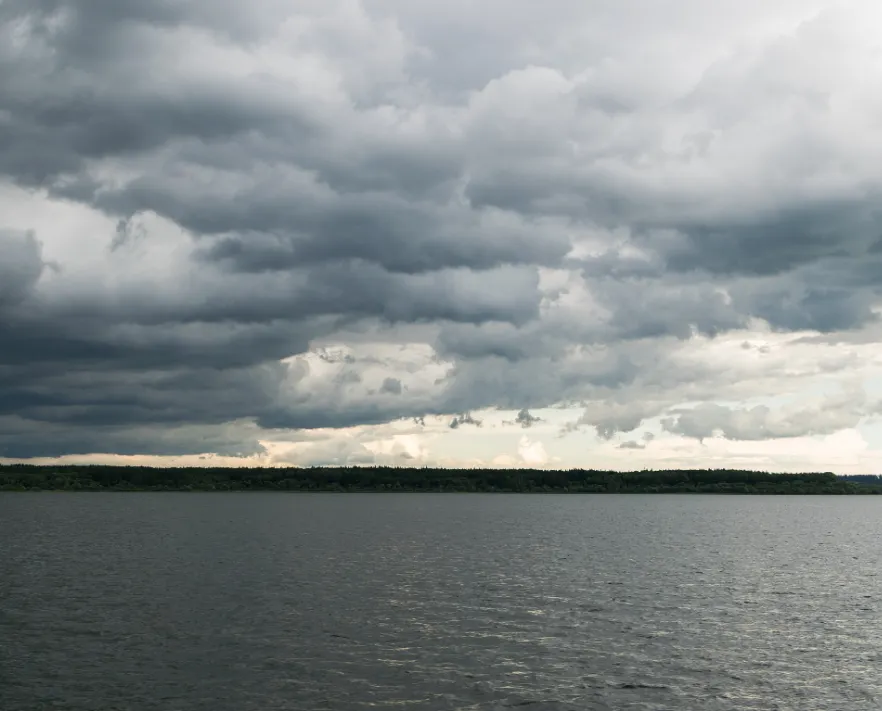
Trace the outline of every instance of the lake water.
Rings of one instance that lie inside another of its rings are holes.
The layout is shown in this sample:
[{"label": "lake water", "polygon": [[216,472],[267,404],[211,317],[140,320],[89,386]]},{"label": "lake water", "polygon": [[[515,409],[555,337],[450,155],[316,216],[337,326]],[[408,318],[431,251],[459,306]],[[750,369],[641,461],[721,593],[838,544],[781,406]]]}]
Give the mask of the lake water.
[{"label": "lake water", "polygon": [[838,711],[882,708],[882,497],[806,497],[400,494],[9,494],[0,494],[0,707],[5,711],[45,709],[118,710],[429,709],[828,709]]}]

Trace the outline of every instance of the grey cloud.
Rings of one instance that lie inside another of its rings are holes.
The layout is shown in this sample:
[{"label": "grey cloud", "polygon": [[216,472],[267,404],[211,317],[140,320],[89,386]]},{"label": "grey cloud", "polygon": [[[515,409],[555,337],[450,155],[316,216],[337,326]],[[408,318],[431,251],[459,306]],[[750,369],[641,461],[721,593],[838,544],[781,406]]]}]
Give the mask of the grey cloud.
[{"label": "grey cloud", "polygon": [[627,403],[607,402],[594,402],[586,407],[577,424],[582,425],[590,425],[595,428],[599,437],[608,440],[620,432],[630,432],[638,428],[646,418],[654,414],[652,403],[631,402]]},{"label": "grey cloud", "polygon": [[617,448],[624,450],[645,450],[650,442],[654,440],[655,436],[649,432],[645,432],[640,441],[634,440],[627,440],[620,443]]},{"label": "grey cloud", "polygon": [[777,411],[765,405],[743,408],[734,408],[713,403],[705,403],[691,409],[673,409],[672,416],[662,419],[662,425],[667,431],[700,440],[718,435],[734,440],[758,440],[828,434],[856,426],[866,413],[862,402],[841,401],[824,403],[823,407],[792,411],[785,410]]},{"label": "grey cloud", "polygon": [[[845,257],[802,256],[806,263],[776,275],[733,274],[711,277],[696,271],[680,276],[660,268],[654,276],[632,269],[633,260],[623,260],[625,267],[618,266],[619,260],[607,253],[600,260],[582,261],[582,270],[596,295],[614,316],[615,334],[621,338],[648,337],[672,334],[685,339],[696,333],[714,335],[747,326],[751,318],[761,318],[777,330],[789,331],[808,330],[831,332],[862,327],[877,319],[873,309],[880,296],[882,263],[873,255]],[[597,275],[602,266],[619,277],[613,279]],[[738,271],[734,258],[731,271]],[[793,249],[801,249],[797,241]],[[774,258],[770,253],[770,265]]]},{"label": "grey cloud", "polygon": [[[221,273],[203,272],[188,283],[168,285],[166,293],[150,293],[147,286],[128,285],[111,301],[100,291],[52,306],[52,314],[43,313],[21,327],[21,339],[15,348],[36,358],[58,358],[65,348],[44,348],[49,345],[69,343],[72,350],[112,357],[124,355],[151,360],[166,358],[172,364],[179,358],[203,356],[220,361],[242,354],[254,362],[303,352],[310,337],[319,336],[338,321],[379,318],[388,323],[445,320],[480,322],[499,320],[525,324],[539,312],[535,269],[508,267],[478,274],[468,270],[444,270],[418,275],[391,275],[377,267],[356,263],[335,263],[311,270],[279,273],[272,277],[227,278]],[[228,354],[220,350],[225,344],[231,348]],[[60,323],[48,321],[53,315]]]},{"label": "grey cloud", "polygon": [[878,318],[872,310],[877,297],[873,292],[865,290],[853,290],[844,285],[818,283],[814,284],[796,282],[789,285],[781,284],[769,292],[753,291],[746,297],[754,313],[769,322],[771,326],[783,330],[811,330],[823,332],[839,331],[862,326]]},{"label": "grey cloud", "polygon": [[[368,3],[201,0],[186,3],[119,0],[7,0],[0,7],[0,177],[11,183],[99,211],[118,227],[84,239],[106,241],[106,264],[80,275],[75,258],[51,271],[52,236],[0,229],[0,409],[7,452],[258,451],[259,428],[338,427],[498,407],[520,411],[518,423],[533,423],[529,408],[586,402],[581,421],[607,439],[663,412],[702,372],[680,373],[665,365],[674,341],[716,336],[763,318],[773,329],[833,333],[871,324],[880,295],[878,168],[860,121],[836,123],[840,114],[871,115],[849,78],[867,49],[845,40],[842,13],[819,16],[799,0],[745,1],[729,23],[719,23],[719,10],[696,0],[655,9],[633,0],[602,6],[573,0],[412,3],[395,0]],[[328,355],[324,365],[343,368],[318,392],[306,371],[279,362],[338,334],[371,333],[388,342],[415,330],[449,368],[434,387],[421,389],[392,367],[372,380],[362,372],[369,364]],[[668,426],[691,437],[715,423],[733,436],[792,431],[769,413],[737,410],[673,413]],[[738,49],[738,39],[806,21],[789,36]],[[329,451],[310,454],[314,462],[362,461],[365,451]],[[588,232],[598,237],[586,257],[569,251]],[[568,287],[545,286],[560,271],[568,271]]]},{"label": "grey cloud", "polygon": [[[38,364],[53,364],[58,368],[67,363],[71,368],[92,367],[99,373],[109,368],[120,371],[185,367],[234,368],[285,357],[308,348],[308,335],[320,335],[328,329],[319,322],[302,322],[298,333],[282,322],[272,321],[256,324],[234,324],[217,321],[210,323],[203,322],[146,324],[126,323],[104,323],[100,312],[93,318],[78,317],[53,318],[54,314],[16,313],[0,324],[0,337],[5,345],[0,351],[0,364],[26,368]],[[134,310],[127,317],[133,320],[140,315]]]},{"label": "grey cloud", "polygon": [[33,233],[0,229],[0,309],[14,305],[25,299],[32,290],[43,271],[45,265],[42,258],[40,245]]},{"label": "grey cloud", "polygon": [[538,422],[541,422],[541,418],[534,416],[526,409],[521,409],[518,413],[515,419],[515,422],[525,428],[529,428]]},{"label": "grey cloud", "polygon": [[495,357],[459,361],[451,374],[444,392],[443,406],[450,411],[462,411],[484,407],[489,403],[501,408],[516,410],[532,407],[546,407],[562,402],[577,402],[588,393],[606,392],[632,382],[640,368],[628,355],[602,349],[593,353],[584,353],[583,357],[549,363],[545,358],[520,360],[515,362]]},{"label": "grey cloud", "polygon": [[126,373],[110,368],[103,372],[90,368],[73,368],[63,371],[47,368],[3,369],[0,374],[4,395],[0,403],[0,414],[25,414],[33,421],[48,423],[76,422],[84,427],[98,427],[129,423],[183,425],[190,423],[218,424],[239,419],[241,411],[260,412],[272,406],[287,370],[279,364],[213,370],[200,365],[196,367],[165,368],[157,370],[144,369]]},{"label": "grey cloud", "polygon": [[697,333],[711,336],[747,325],[747,315],[736,310],[720,289],[712,283],[679,283],[667,284],[657,281],[634,280],[594,282],[595,292],[602,302],[608,304],[613,317],[611,326],[620,338],[635,338],[660,337],[670,335],[686,339]]},{"label": "grey cloud", "polygon": [[382,424],[402,418],[416,417],[422,414],[438,414],[421,402],[408,402],[402,398],[403,402],[398,407],[386,402],[364,401],[356,402],[345,408],[336,408],[331,404],[318,399],[314,402],[277,403],[273,408],[261,413],[256,422],[262,427],[270,429],[304,429],[341,428]]},{"label": "grey cloud", "polygon": [[786,331],[799,330],[811,330],[825,333],[860,328],[877,320],[873,308],[878,301],[882,284],[882,263],[876,257],[868,256],[860,259],[835,258],[817,260],[791,272],[785,277],[775,279],[767,278],[741,280],[733,283],[730,292],[736,309],[765,319],[773,328]]},{"label": "grey cloud", "polygon": [[460,415],[453,417],[449,424],[450,429],[457,429],[464,425],[471,425],[477,427],[482,427],[482,421],[475,418],[469,413],[465,413]]},{"label": "grey cloud", "polygon": [[381,389],[382,392],[394,395],[401,395],[402,391],[402,384],[400,379],[388,377],[384,379]]},{"label": "grey cloud", "polygon": [[[194,88],[191,96],[164,97],[132,94],[128,88],[108,97],[100,87],[73,90],[64,84],[56,85],[44,76],[31,76],[23,72],[18,81],[21,86],[9,86],[0,93],[0,99],[17,120],[8,127],[0,144],[0,170],[24,185],[53,186],[60,176],[80,173],[87,169],[87,161],[115,157],[134,157],[143,152],[159,148],[169,141],[188,137],[208,142],[234,138],[260,125],[287,120],[301,124],[301,134],[306,139],[311,129],[309,118],[297,119],[254,103],[256,97],[227,95],[220,86],[214,89]],[[4,76],[14,76],[18,64],[0,64]],[[85,194],[83,180],[75,182],[83,187],[71,194]],[[47,93],[33,95],[39,88]]]},{"label": "grey cloud", "polygon": [[550,334],[546,334],[548,341],[536,337],[527,329],[519,328],[511,324],[496,322],[479,326],[474,324],[444,324],[440,329],[437,341],[440,354],[444,356],[450,355],[468,359],[500,358],[513,362],[545,354],[550,346],[553,350],[560,347],[557,342],[550,342]]},{"label": "grey cloud", "polygon": [[234,422],[217,425],[188,424],[174,427],[160,426],[120,425],[97,429],[92,426],[82,427],[71,422],[55,423],[36,422],[13,416],[0,417],[0,457],[19,458],[110,453],[129,455],[178,455],[207,452],[229,456],[244,457],[263,453],[264,449],[257,440],[257,433],[253,427]]},{"label": "grey cloud", "polygon": [[785,273],[804,265],[831,258],[859,258],[870,253],[882,229],[882,215],[876,206],[878,201],[874,195],[863,195],[859,198],[851,198],[834,201],[814,199],[794,205],[770,209],[764,208],[758,213],[748,213],[733,219],[719,219],[713,224],[677,225],[687,239],[679,243],[666,246],[661,255],[669,269],[677,271],[704,270],[716,274],[772,275]]},{"label": "grey cloud", "polygon": [[355,370],[342,370],[335,379],[337,382],[343,385],[361,383],[362,379],[361,375]]},{"label": "grey cloud", "polygon": [[629,241],[643,250],[643,256],[624,255],[617,246],[585,262],[583,269],[587,276],[601,275],[622,278],[646,277],[656,279],[664,275],[689,274],[697,271],[716,276],[775,276],[789,273],[801,267],[824,260],[861,258],[873,253],[882,227],[882,214],[878,209],[875,194],[836,200],[813,200],[769,207],[762,205],[738,215],[719,215],[713,221],[687,220],[680,222],[663,221],[636,231]]},{"label": "grey cloud", "polygon": [[536,239],[536,231],[526,226],[499,226],[487,228],[476,224],[456,224],[462,218],[454,213],[416,209],[405,204],[385,205],[376,198],[371,206],[340,205],[338,210],[325,215],[280,217],[278,225],[267,225],[267,229],[284,230],[284,224],[297,223],[301,231],[293,234],[282,232],[225,235],[213,241],[203,252],[203,259],[217,261],[234,271],[257,272],[280,270],[346,257],[377,263],[392,272],[417,273],[444,268],[467,267],[475,269],[488,269],[503,264],[531,264],[554,265],[560,262],[570,247],[564,238],[554,235],[546,239]]}]

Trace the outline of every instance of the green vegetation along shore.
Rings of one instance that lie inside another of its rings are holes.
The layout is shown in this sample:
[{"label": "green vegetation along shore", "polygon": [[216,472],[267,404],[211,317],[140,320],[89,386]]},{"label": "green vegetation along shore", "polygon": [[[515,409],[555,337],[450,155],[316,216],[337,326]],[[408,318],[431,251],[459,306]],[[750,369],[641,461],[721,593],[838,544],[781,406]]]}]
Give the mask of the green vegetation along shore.
[{"label": "green vegetation along shore", "polygon": [[882,478],[874,475],[843,477],[828,473],[783,474],[733,470],[673,470],[622,472],[589,470],[473,469],[400,468],[386,467],[310,468],[168,468],[101,466],[42,466],[15,464],[0,466],[0,491],[263,491],[326,492],[493,492],[558,493],[688,493],[755,494],[882,494]]}]

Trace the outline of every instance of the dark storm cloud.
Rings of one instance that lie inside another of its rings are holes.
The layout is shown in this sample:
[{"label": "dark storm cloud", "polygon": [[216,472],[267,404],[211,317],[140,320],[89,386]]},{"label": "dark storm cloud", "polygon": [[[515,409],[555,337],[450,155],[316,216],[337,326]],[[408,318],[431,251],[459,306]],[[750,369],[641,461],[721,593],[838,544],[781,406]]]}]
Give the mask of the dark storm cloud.
[{"label": "dark storm cloud", "polygon": [[[256,420],[261,427],[272,429],[306,429],[339,428],[384,424],[396,419],[435,414],[445,414],[444,410],[439,411],[421,404],[404,401],[397,405],[384,401],[364,401],[344,407],[335,407],[333,403],[300,401],[289,403],[266,412]],[[402,398],[386,393],[387,397],[396,400],[403,400]]]},{"label": "dark storm cloud", "polygon": [[72,367],[112,368],[119,371],[176,367],[236,368],[286,356],[306,349],[309,337],[326,332],[330,327],[319,319],[300,323],[300,332],[285,327],[285,323],[267,319],[262,323],[232,323],[218,318],[210,322],[171,322],[166,318],[160,318],[147,307],[139,311],[136,304],[127,304],[126,308],[98,309],[87,317],[83,315],[90,303],[47,313],[40,303],[26,302],[8,313],[0,325],[0,365],[23,367],[49,365],[60,368],[67,362]]},{"label": "dark storm cloud", "polygon": [[[222,236],[204,250],[203,259],[217,262],[234,271],[253,272],[284,270],[310,264],[317,264],[344,256],[374,262],[393,272],[418,273],[448,267],[491,268],[502,263],[553,265],[559,263],[569,249],[568,242],[560,238],[539,242],[533,232],[522,228],[505,232],[483,229],[478,225],[456,224],[457,216],[437,210],[426,210],[400,202],[374,198],[371,204],[359,205],[354,200],[325,215],[280,217],[263,227],[273,232],[249,232]],[[287,224],[297,224],[300,231],[293,233],[282,231]]]},{"label": "dark storm cloud", "polygon": [[531,337],[521,329],[509,324],[495,323],[482,326],[466,324],[446,324],[441,329],[437,341],[440,354],[474,360],[489,358],[501,358],[513,363],[534,356],[541,356],[559,348],[561,344],[547,333],[541,338]]},{"label": "dark storm cloud", "polygon": [[[87,169],[88,162],[103,158],[134,156],[164,146],[169,140],[195,139],[206,142],[232,139],[247,132],[268,130],[276,125],[306,141],[314,129],[311,119],[285,110],[265,98],[278,86],[255,89],[221,85],[172,83],[170,92],[151,78],[139,87],[138,67],[130,67],[131,77],[112,76],[114,54],[104,57],[104,63],[93,67],[74,56],[64,54],[64,47],[53,42],[46,48],[52,59],[0,55],[0,70],[5,78],[0,98],[14,119],[5,125],[0,142],[0,169],[21,184],[52,186],[59,176],[82,176],[75,182],[83,193],[82,172]],[[140,71],[166,73],[174,68],[147,64]],[[110,47],[126,56],[134,47]]]},{"label": "dark storm cloud", "polygon": [[[791,257],[800,263],[788,269],[775,262],[776,249],[770,249],[768,264],[760,266],[764,250],[758,245],[744,253],[756,255],[741,258],[741,267],[751,260],[758,263],[739,274],[739,262],[733,259],[731,272],[725,274],[715,273],[710,267],[724,262],[707,247],[689,253],[693,268],[680,277],[675,270],[652,267],[650,261],[628,257],[620,259],[607,253],[583,266],[583,273],[594,282],[596,295],[615,310],[621,338],[673,335],[686,338],[695,333],[714,335],[747,325],[751,317],[762,319],[775,329],[783,331],[814,330],[827,333],[863,327],[878,318],[872,309],[882,294],[882,260],[870,253],[829,256],[808,256],[795,240]],[[599,275],[605,264],[617,278],[609,279]],[[843,251],[831,237],[828,245],[831,251]],[[731,246],[722,251],[736,250]]]},{"label": "dark storm cloud", "polygon": [[685,235],[686,239],[662,252],[667,268],[676,271],[705,270],[714,274],[731,275],[736,274],[766,276],[786,273],[798,267],[821,260],[839,257],[860,257],[868,253],[882,231],[882,214],[875,195],[866,195],[858,199],[832,201],[816,199],[782,209],[764,210],[757,214],[748,213],[735,219],[719,219],[715,224],[673,225]]},{"label": "dark storm cloud", "polygon": [[146,3],[134,0],[5,0],[0,12],[3,21],[27,20],[26,27],[34,39],[51,42],[69,57],[75,57],[85,63],[101,67],[105,64],[109,54],[125,54],[132,47],[126,43],[142,28],[169,30],[185,25],[202,27],[228,38],[246,40],[271,27],[285,14],[279,4],[265,3],[259,14],[233,0],[215,0],[211,3],[162,0]]},{"label": "dark storm cloud", "polygon": [[109,453],[125,455],[182,455],[207,452],[226,456],[246,456],[263,453],[264,449],[257,441],[255,429],[245,423],[228,423],[221,427],[189,424],[173,427],[148,427],[127,424],[103,427],[97,430],[94,426],[80,426],[75,419],[59,425],[17,417],[1,417],[0,422],[0,457],[14,458],[47,457]]},{"label": "dark storm cloud", "polygon": [[[735,40],[762,14],[789,28],[808,16],[798,2],[742,2],[727,27],[707,4],[691,0],[657,10],[635,0],[608,5],[555,0],[544,9],[526,2],[447,3],[276,1],[7,0],[0,5],[0,178],[46,198],[89,207],[108,219],[107,233],[64,237],[0,228],[0,454],[258,452],[259,428],[337,427],[498,407],[513,408],[524,427],[536,421],[527,408],[596,399],[581,418],[605,437],[634,428],[659,406],[619,402],[614,395],[660,365],[672,341],[721,334],[761,318],[774,329],[855,329],[873,320],[880,285],[878,182],[829,107],[849,70],[850,44],[836,13],[800,25],[789,38],[742,49]],[[414,334],[449,366],[430,392],[409,382],[406,368],[350,359],[324,381],[322,370],[280,362],[343,333]],[[107,245],[89,272],[72,239]],[[732,431],[750,434],[758,415],[736,427],[717,411],[707,413]],[[673,426],[689,436],[699,425],[680,412]],[[844,102],[845,110],[867,116],[873,106]],[[570,251],[589,232],[594,240],[582,253]],[[389,370],[371,380],[365,368],[385,365]]]},{"label": "dark storm cloud", "polygon": [[181,425],[193,422],[216,424],[238,419],[243,408],[250,412],[265,410],[271,405],[286,375],[286,369],[278,364],[215,370],[204,368],[183,368],[153,371],[143,370],[128,374],[123,378],[116,372],[99,373],[92,369],[46,372],[40,378],[20,379],[27,370],[17,372],[19,382],[0,376],[4,393],[0,406],[0,415],[13,415],[24,410],[33,418],[48,423],[61,423],[74,420],[83,427],[124,424],[170,424]]},{"label": "dark storm cloud", "polygon": [[635,382],[644,364],[649,367],[654,357],[643,344],[637,344],[631,354],[625,349],[600,347],[584,350],[568,358],[561,356],[551,360],[546,356],[513,361],[496,357],[460,361],[451,373],[444,394],[443,405],[447,411],[463,411],[492,403],[499,407],[516,411],[532,407],[548,407],[562,402],[577,403],[588,396],[611,391]]},{"label": "dark storm cloud", "polygon": [[872,308],[877,300],[876,290],[856,290],[845,283],[823,278],[823,273],[820,280],[816,283],[795,281],[775,285],[770,289],[759,285],[743,293],[742,300],[754,314],[766,320],[773,328],[784,331],[797,330],[811,330],[826,333],[858,328],[878,319]]}]

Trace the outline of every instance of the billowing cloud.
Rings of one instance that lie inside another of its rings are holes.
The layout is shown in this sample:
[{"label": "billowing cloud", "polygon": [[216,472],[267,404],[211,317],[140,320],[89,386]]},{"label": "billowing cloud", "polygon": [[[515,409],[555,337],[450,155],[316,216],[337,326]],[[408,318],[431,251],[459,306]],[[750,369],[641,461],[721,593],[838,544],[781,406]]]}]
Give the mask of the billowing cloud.
[{"label": "billowing cloud", "polygon": [[532,440],[525,436],[520,439],[518,449],[518,453],[522,461],[527,465],[540,466],[548,463],[549,457],[542,442]]},{"label": "billowing cloud", "polygon": [[700,440],[718,435],[729,439],[744,440],[757,440],[801,437],[811,435],[827,435],[855,427],[868,412],[866,405],[859,393],[847,392],[823,400],[815,406],[808,408],[785,407],[774,409],[766,405],[755,405],[751,407],[730,407],[714,403],[704,403],[690,409],[671,409],[669,417],[662,419],[662,425],[667,431]]},{"label": "billowing cloud", "polygon": [[[468,2],[215,0],[147,4],[126,0],[5,0],[0,15],[0,457],[78,454],[270,456],[284,450],[299,463],[426,461],[430,426],[368,440],[353,431],[442,417],[446,436],[491,439],[508,428],[555,431],[561,444],[581,436],[629,457],[661,451],[648,426],[670,438],[739,442],[834,436],[872,423],[880,307],[882,276],[882,145],[878,140],[878,5],[868,0],[744,0],[712,4],[691,0],[655,7],[632,0],[601,6],[576,0]],[[555,462],[551,439],[499,444],[510,464]],[[308,443],[303,432],[339,433]],[[823,393],[848,391],[847,404]],[[508,413],[492,427],[488,413]]]}]

